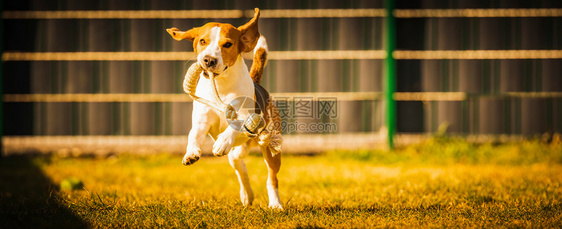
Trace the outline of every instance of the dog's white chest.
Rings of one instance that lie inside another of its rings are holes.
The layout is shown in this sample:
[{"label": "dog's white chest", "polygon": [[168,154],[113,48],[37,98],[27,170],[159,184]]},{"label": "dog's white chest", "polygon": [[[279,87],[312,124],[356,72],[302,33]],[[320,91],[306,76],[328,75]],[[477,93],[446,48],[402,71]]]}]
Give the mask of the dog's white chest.
[{"label": "dog's white chest", "polygon": [[[215,78],[215,83],[219,96],[224,103],[233,105],[237,110],[240,119],[248,118],[250,111],[256,105],[252,102],[254,98],[254,86],[249,74],[248,69],[241,57],[240,56],[235,65],[234,65],[227,71]],[[204,116],[206,120],[212,123],[209,133],[215,140],[219,133],[223,132],[231,123],[227,122],[226,116],[224,112],[219,112],[206,106],[195,101],[196,105],[195,104],[192,116]],[[213,85],[210,78],[201,75],[197,86],[196,95],[198,96],[217,103]],[[244,101],[244,104],[240,104],[240,101]]]}]

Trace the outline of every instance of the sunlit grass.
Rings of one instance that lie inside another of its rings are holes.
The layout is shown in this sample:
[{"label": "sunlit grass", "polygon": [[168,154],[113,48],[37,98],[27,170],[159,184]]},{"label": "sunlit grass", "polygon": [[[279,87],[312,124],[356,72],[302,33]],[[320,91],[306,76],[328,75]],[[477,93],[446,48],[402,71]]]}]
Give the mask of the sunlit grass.
[{"label": "sunlit grass", "polygon": [[316,156],[285,156],[280,174],[280,192],[285,211],[268,210],[265,184],[267,171],[261,156],[249,156],[246,161],[256,198],[253,206],[244,209],[239,200],[237,179],[226,158],[205,157],[193,165],[186,167],[181,165],[181,155],[128,156],[122,155],[105,159],[44,157],[34,158],[31,162],[37,166],[56,184],[69,177],[78,177],[85,185],[84,191],[60,192],[52,197],[92,227],[321,227],[499,227],[559,227],[562,223],[562,144],[556,139],[551,142],[535,140],[512,144],[471,144],[459,138],[437,137],[422,144],[410,146],[391,152],[369,150],[349,152],[331,152]]}]

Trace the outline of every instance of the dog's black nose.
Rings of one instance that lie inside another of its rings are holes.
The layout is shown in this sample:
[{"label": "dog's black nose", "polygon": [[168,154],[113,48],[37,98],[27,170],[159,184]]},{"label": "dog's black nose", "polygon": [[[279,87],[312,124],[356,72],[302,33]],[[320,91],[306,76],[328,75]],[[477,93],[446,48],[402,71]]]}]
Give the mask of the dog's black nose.
[{"label": "dog's black nose", "polygon": [[204,64],[208,69],[208,67],[212,67],[216,65],[217,63],[217,58],[207,55],[203,58]]}]

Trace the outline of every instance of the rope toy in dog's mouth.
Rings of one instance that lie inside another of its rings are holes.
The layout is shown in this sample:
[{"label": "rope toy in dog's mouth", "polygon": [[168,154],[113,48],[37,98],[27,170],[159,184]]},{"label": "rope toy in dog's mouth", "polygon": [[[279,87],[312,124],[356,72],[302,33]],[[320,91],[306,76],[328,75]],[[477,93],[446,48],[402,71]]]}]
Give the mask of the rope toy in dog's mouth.
[{"label": "rope toy in dog's mouth", "polygon": [[[206,105],[214,109],[219,112],[225,113],[227,119],[232,120],[237,120],[238,116],[237,112],[233,106],[229,104],[225,104],[220,97],[216,85],[215,81],[215,77],[213,73],[209,71],[205,71],[210,78],[213,89],[216,102],[212,102],[204,98],[195,95],[195,93],[198,81],[201,74],[204,70],[200,64],[197,62],[192,64],[188,70],[183,83],[183,88],[186,93],[194,100]],[[244,121],[242,129],[248,137],[256,137],[264,129],[266,124],[264,119],[259,114],[253,113]]]}]

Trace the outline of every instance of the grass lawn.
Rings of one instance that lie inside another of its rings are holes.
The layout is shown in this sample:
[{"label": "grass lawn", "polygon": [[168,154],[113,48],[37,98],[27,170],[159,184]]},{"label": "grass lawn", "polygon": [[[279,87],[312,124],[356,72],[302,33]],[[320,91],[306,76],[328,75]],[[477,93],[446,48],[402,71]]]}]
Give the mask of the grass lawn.
[{"label": "grass lawn", "polygon": [[[131,228],[252,227],[298,228],[335,227],[520,227],[549,228],[562,226],[562,144],[557,135],[552,142],[545,142],[540,139],[508,144],[471,144],[459,138],[437,137],[421,144],[406,147],[389,152],[372,150],[348,152],[337,151],[315,156],[284,156],[280,173],[280,195],[286,210],[280,211],[267,209],[266,167],[261,156],[249,156],[246,161],[256,199],[252,207],[243,208],[238,196],[239,187],[236,176],[226,158],[205,157],[193,165],[186,167],[181,164],[181,155],[160,154],[151,156],[121,155],[109,158],[13,157],[0,158],[0,228],[30,228],[119,227]],[[84,189],[75,191],[59,191],[60,181],[75,176],[83,181]]]}]

